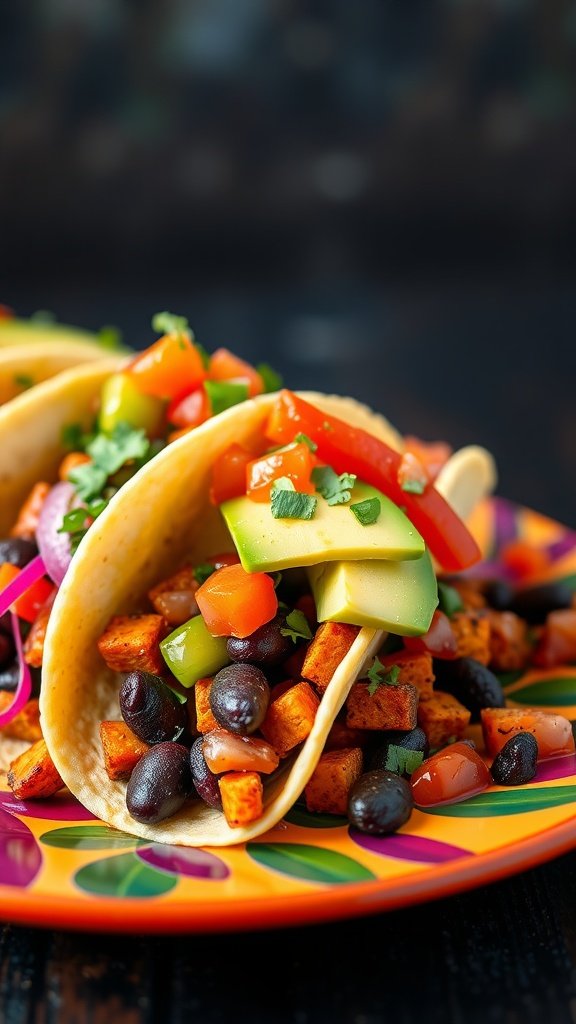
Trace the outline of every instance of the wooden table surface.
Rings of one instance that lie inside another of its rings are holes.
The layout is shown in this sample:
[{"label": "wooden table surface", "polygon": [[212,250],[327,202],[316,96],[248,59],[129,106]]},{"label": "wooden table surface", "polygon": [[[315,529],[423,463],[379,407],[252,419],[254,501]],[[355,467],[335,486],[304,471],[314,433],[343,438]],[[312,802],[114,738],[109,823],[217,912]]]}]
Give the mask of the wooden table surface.
[{"label": "wooden table surface", "polygon": [[491,886],[405,910],[324,925],[238,934],[153,937],[70,933],[4,925],[0,933],[0,1019],[3,1024],[77,1024],[147,1024],[158,1019],[176,1024],[234,1022],[304,1024],[321,1021],[373,1024],[384,1020],[404,1024],[572,1024],[576,1019],[576,853],[571,853],[540,867]]}]

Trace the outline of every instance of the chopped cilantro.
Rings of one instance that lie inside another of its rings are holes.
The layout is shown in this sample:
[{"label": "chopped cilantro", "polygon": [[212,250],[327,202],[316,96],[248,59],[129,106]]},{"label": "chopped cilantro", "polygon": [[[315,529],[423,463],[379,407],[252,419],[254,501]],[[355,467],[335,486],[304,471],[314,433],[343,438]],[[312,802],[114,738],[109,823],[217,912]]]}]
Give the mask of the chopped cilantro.
[{"label": "chopped cilantro", "polygon": [[350,510],[362,526],[368,526],[374,524],[378,520],[381,510],[381,503],[379,498],[373,497],[354,504],[350,504]]},{"label": "chopped cilantro", "polygon": [[61,437],[62,443],[65,448],[74,451],[85,451],[87,446],[93,438],[94,434],[86,434],[80,423],[72,423],[64,426],[62,430]]},{"label": "chopped cilantro", "polygon": [[31,315],[30,320],[33,323],[39,325],[44,325],[48,326],[56,323],[56,318],[53,312],[46,310],[38,310]]},{"label": "chopped cilantro", "polygon": [[282,377],[271,367],[265,363],[259,363],[255,368],[262,378],[265,393],[268,393],[278,391],[282,386]]},{"label": "chopped cilantro", "polygon": [[293,481],[288,477],[284,476],[276,479],[272,482],[271,489],[273,491],[280,490],[291,491],[295,491],[295,487]]},{"label": "chopped cilantro", "polygon": [[370,681],[368,687],[368,693],[373,696],[380,685],[397,685],[400,672],[400,667],[397,665],[387,667],[382,664],[378,657],[374,657],[373,663],[366,676]]},{"label": "chopped cilantro", "polygon": [[423,494],[425,489],[425,484],[422,480],[414,479],[413,480],[407,479],[401,483],[401,488],[405,493]]},{"label": "chopped cilantro", "polygon": [[308,640],[312,638],[312,633],[307,620],[304,614],[301,610],[296,609],[286,616],[286,627],[282,627],[280,631],[283,636],[289,637],[295,644],[299,638]]},{"label": "chopped cilantro", "polygon": [[243,379],[216,381],[205,380],[204,386],[209,399],[213,415],[216,415],[246,400],[249,395],[249,384],[247,380]]},{"label": "chopped cilantro", "polygon": [[403,775],[411,775],[422,763],[424,755],[422,751],[410,750],[394,744],[389,744],[385,766],[386,770]]},{"label": "chopped cilantro", "polygon": [[86,506],[75,508],[64,514],[62,525],[57,532],[62,533],[68,533],[70,536],[70,544],[72,555],[76,551],[80,542],[88,530],[93,521],[97,518],[106,507],[108,502],[104,500],[98,500],[90,503]]},{"label": "chopped cilantro", "polygon": [[289,490],[276,489],[271,491],[271,506],[272,516],[277,519],[287,518],[288,519],[299,519],[308,520],[313,518],[317,505],[317,499],[311,495]]},{"label": "chopped cilantro", "polygon": [[449,618],[463,609],[463,604],[462,599],[458,591],[453,587],[443,582],[438,581],[439,609],[445,613]]},{"label": "chopped cilantro", "polygon": [[100,330],[98,334],[98,342],[105,350],[116,351],[122,347],[122,333],[120,329],[112,325],[105,325]]},{"label": "chopped cilantro", "polygon": [[294,441],[296,442],[305,444],[310,450],[311,452],[315,452],[318,446],[309,436],[304,433],[299,433],[295,436]]},{"label": "chopped cilantro", "polygon": [[344,503],[349,502],[351,495],[351,491],[356,480],[356,475],[349,473],[336,474],[334,470],[330,466],[316,467],[312,472],[311,476],[317,490],[327,502],[331,506]]},{"label": "chopped cilantro", "polygon": [[30,388],[34,385],[34,381],[33,377],[27,374],[23,373],[18,373],[20,374],[15,374],[13,379],[16,387],[26,390]]},{"label": "chopped cilantro", "polygon": [[215,565],[211,563],[201,563],[195,567],[193,572],[195,580],[201,585],[215,572]]},{"label": "chopped cilantro", "polygon": [[187,318],[179,315],[173,314],[167,311],[155,313],[152,319],[152,329],[159,334],[172,334],[181,335],[190,338],[191,334]]},{"label": "chopped cilantro", "polygon": [[127,463],[134,463],[134,469],[140,468],[156,451],[142,429],[135,429],[124,423],[119,423],[110,436],[100,433],[91,439],[84,449],[92,460],[71,470],[69,477],[79,497],[86,502],[100,496],[109,478],[119,471]]}]

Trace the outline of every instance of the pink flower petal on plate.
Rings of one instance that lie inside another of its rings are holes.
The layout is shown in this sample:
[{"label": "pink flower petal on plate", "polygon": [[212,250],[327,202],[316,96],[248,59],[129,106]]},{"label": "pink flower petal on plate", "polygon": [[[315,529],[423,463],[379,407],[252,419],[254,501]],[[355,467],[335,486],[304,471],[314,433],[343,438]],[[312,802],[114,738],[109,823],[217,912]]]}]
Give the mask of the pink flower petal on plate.
[{"label": "pink flower petal on plate", "polygon": [[168,846],[163,844],[153,844],[137,851],[137,856],[146,863],[151,866],[173,874],[190,876],[207,880],[221,880],[229,876],[230,871],[226,864],[217,856],[201,849]]},{"label": "pink flower petal on plate", "polygon": [[76,821],[95,820],[95,816],[87,810],[68,792],[59,794],[47,800],[27,801],[17,800],[12,792],[0,791],[0,807],[11,814],[26,816],[41,819],[59,821]]},{"label": "pink flower petal on plate", "polygon": [[422,863],[439,864],[456,860],[464,857],[473,855],[471,851],[450,844],[405,833],[396,833],[391,835],[379,836],[366,834],[352,828],[349,833],[352,840],[362,848],[378,855]]},{"label": "pink flower petal on plate", "polygon": [[531,783],[537,783],[555,780],[565,778],[576,775],[576,754],[571,754],[566,756],[550,759],[539,763],[535,777],[531,781]]},{"label": "pink flower petal on plate", "polygon": [[34,880],[41,866],[42,856],[40,849],[33,835],[25,824],[4,811],[0,810],[0,882],[5,885],[23,888],[28,887]]}]

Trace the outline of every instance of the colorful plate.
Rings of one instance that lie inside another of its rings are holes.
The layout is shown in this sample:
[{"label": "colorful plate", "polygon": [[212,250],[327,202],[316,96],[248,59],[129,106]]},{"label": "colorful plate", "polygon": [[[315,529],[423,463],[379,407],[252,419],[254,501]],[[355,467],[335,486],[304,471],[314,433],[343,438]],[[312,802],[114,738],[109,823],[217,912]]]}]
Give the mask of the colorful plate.
[{"label": "colorful plate", "polygon": [[[10,793],[0,792],[0,917],[13,922],[91,930],[162,933],[223,931],[296,924],[368,914],[447,895],[530,867],[576,846],[576,755],[543,763],[531,785],[515,788],[495,788],[463,803],[425,813],[417,810],[400,833],[378,839],[349,830],[344,820],[312,815],[297,806],[281,824],[257,840],[233,849],[193,850],[150,843],[111,830],[90,815],[66,793],[48,802],[20,803]],[[534,578],[563,578],[576,587],[576,534],[539,515],[497,499],[481,508],[472,526],[499,572],[503,572],[502,548],[519,539],[551,557],[553,565]],[[576,721],[576,666],[560,670],[532,672],[506,682],[510,702],[558,711]]]}]

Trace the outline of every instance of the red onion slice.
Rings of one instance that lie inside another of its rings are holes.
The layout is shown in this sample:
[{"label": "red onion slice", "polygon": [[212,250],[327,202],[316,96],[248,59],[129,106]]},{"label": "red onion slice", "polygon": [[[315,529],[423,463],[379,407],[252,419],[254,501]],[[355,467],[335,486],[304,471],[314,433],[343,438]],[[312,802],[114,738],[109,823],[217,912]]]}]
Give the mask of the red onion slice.
[{"label": "red onion slice", "polygon": [[0,713],[0,727],[9,723],[22,709],[30,697],[32,689],[32,682],[30,670],[24,659],[23,649],[18,618],[15,613],[10,611],[12,628],[19,666],[19,679],[12,703],[4,712]]},{"label": "red onion slice", "polygon": [[73,506],[76,494],[71,482],[63,481],[53,487],[46,498],[42,508],[36,533],[37,545],[45,564],[47,574],[57,586],[61,584],[67,571],[72,557],[70,539],[70,534],[58,532],[63,522],[64,516]]}]

